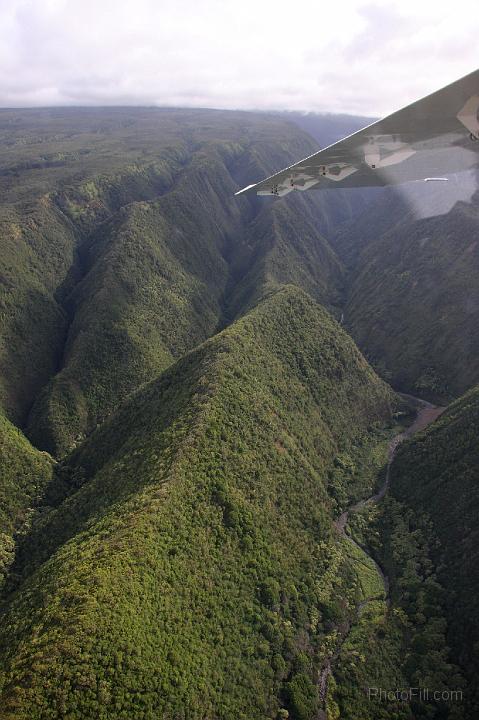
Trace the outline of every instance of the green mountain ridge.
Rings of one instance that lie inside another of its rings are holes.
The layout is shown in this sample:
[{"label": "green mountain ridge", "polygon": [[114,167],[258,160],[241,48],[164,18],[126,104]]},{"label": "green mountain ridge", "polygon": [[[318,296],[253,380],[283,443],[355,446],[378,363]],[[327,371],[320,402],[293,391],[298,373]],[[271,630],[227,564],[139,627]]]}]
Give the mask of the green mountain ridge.
[{"label": "green mountain ridge", "polygon": [[0,542],[0,588],[2,586],[15,555],[15,534],[29,531],[29,523],[36,504],[41,501],[43,494],[53,477],[53,460],[48,455],[33,448],[20,431],[0,414],[0,465],[1,475],[0,498],[0,519],[1,523]]},{"label": "green mountain ridge", "polygon": [[[388,384],[445,403],[479,382],[477,335],[477,194],[461,202],[462,183],[421,184],[407,191],[374,190],[295,193],[285,198],[233,197],[236,190],[314,151],[322,140],[359,119],[306,117],[315,140],[298,128],[298,118],[241,112],[142,108],[0,110],[0,718],[7,720],[173,719],[370,720],[470,720],[477,710],[476,534],[477,388],[458,399],[430,429],[400,447],[391,468],[391,488],[384,499],[351,512],[348,528],[358,545],[339,532],[339,516],[384,486],[390,441],[413,417]],[[387,703],[367,697],[367,688],[411,686],[463,690],[465,702],[412,701]]]},{"label": "green mountain ridge", "polygon": [[[287,122],[246,113],[130,110],[106,111],[50,111],[45,115],[54,128],[59,123],[51,147],[65,146],[65,163],[48,168],[26,161],[15,170],[15,183],[7,172],[0,181],[11,203],[2,206],[6,213],[4,235],[8,244],[3,260],[5,278],[0,356],[4,411],[16,424],[25,425],[35,444],[61,456],[103,420],[128,393],[224,325],[282,283],[296,281],[329,306],[339,305],[341,293],[341,265],[316,228],[321,206],[308,196],[278,209],[267,203],[233,198],[242,176],[260,175],[315,149],[313,142]],[[23,113],[19,130],[29,138],[28,150],[34,159],[40,139],[34,133],[45,112]],[[293,215],[302,217],[306,235],[292,243]],[[21,190],[30,187],[29,214],[24,226],[25,204]],[[15,113],[2,112],[3,126],[9,130]],[[96,151],[81,155],[77,147],[89,142]],[[59,135],[74,119],[74,135]],[[8,170],[9,148],[0,159]],[[284,226],[290,215],[288,236]]]},{"label": "green mountain ridge", "polygon": [[294,677],[294,657],[301,651],[311,664],[327,626],[317,615],[317,602],[327,611],[333,588],[344,604],[341,613],[347,613],[354,594],[353,576],[346,555],[333,541],[331,507],[326,488],[326,472],[337,453],[365,437],[372,423],[390,418],[391,391],[373,373],[348,336],[330,316],[301,291],[289,286],[275,293],[241,319],[185,357],[138,392],[69,457],[51,490],[58,507],[44,507],[20,550],[5,601],[1,647],[5,668],[0,718],[39,718],[47,706],[51,717],[176,717],[179,711],[189,717],[273,717],[282,701],[299,704],[307,699],[287,695],[287,677]]}]

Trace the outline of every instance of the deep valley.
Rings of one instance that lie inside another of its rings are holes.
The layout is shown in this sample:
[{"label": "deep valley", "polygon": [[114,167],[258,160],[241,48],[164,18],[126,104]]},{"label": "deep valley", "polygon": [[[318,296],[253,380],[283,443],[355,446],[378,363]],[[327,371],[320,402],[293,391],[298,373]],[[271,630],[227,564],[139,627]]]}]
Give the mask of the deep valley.
[{"label": "deep valley", "polygon": [[[226,111],[141,108],[0,109],[0,719],[5,720],[287,720],[410,720],[414,718],[472,720],[479,710],[478,552],[479,418],[479,213],[477,178],[471,175],[445,187],[294,193],[282,199],[233,196],[236,190],[308,154],[365,119]],[[427,688],[431,694],[385,700],[371,689],[389,690]]]}]

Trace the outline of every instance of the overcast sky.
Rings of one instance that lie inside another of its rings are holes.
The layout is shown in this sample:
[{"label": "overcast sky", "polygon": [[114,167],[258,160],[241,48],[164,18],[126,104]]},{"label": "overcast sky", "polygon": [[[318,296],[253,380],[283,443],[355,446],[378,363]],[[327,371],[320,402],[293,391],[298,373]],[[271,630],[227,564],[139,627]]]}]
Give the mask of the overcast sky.
[{"label": "overcast sky", "polygon": [[476,69],[478,62],[479,15],[477,1],[390,0],[380,2],[357,0],[149,0],[0,0],[0,106],[84,105],[127,104],[328,111],[380,116],[388,113]]}]

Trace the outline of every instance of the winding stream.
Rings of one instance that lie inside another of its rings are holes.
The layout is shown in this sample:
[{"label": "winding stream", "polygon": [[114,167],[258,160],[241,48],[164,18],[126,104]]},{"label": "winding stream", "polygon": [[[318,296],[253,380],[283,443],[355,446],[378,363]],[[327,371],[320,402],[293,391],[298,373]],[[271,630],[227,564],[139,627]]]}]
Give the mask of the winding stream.
[{"label": "winding stream", "polygon": [[[346,531],[349,516],[357,512],[367,505],[379,502],[385,495],[389,487],[391,466],[397,449],[400,443],[422,430],[439,417],[446,408],[442,406],[437,406],[424,400],[407,394],[399,393],[400,396],[413,403],[417,408],[415,420],[407,429],[393,437],[389,444],[387,465],[384,483],[377,493],[356,503],[343,512],[334,523],[337,532],[362,551],[371,560],[382,580],[385,602],[389,605],[390,601],[389,590],[389,579],[384,570],[370,554],[366,547],[356,542]],[[332,656],[326,660],[318,675],[318,686],[320,699],[324,705],[327,699],[328,681],[334,663],[338,657],[342,646],[346,640],[351,629],[351,624],[344,628],[337,646]],[[358,617],[367,604],[379,598],[375,597],[367,597],[357,605],[356,612]]]}]

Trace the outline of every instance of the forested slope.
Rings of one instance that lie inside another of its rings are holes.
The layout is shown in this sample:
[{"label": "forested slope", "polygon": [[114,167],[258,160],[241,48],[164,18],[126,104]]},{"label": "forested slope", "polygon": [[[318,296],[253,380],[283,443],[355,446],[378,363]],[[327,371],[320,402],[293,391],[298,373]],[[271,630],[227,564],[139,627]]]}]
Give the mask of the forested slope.
[{"label": "forested slope", "polygon": [[[341,512],[376,491],[383,484],[389,439],[401,429],[395,393],[373,370],[346,332],[350,331],[377,371],[395,387],[432,398],[456,396],[479,380],[477,195],[466,199],[461,183],[390,191],[295,193],[285,198],[234,197],[234,191],[316,150],[316,143],[287,118],[240,112],[127,108],[0,111],[0,597],[0,718],[7,720],[118,718],[325,719],[370,720],[417,717],[466,720],[462,706],[431,702],[385,704],[365,697],[368,686],[464,688],[469,713],[477,712],[476,505],[478,390],[457,401],[431,429],[400,449],[392,468],[392,493],[378,505],[366,505],[351,526],[360,546],[345,538],[334,524]],[[325,696],[323,679],[328,663],[334,670]],[[389,577],[389,583],[368,554],[378,558]],[[322,118],[315,133],[334,131]]]},{"label": "forested slope", "polygon": [[21,547],[5,594],[1,651],[4,670],[0,717],[33,720],[42,717],[156,718],[193,717],[253,718],[276,717],[280,705],[289,706],[293,717],[309,717],[318,703],[313,669],[321,659],[331,617],[348,617],[356,594],[354,569],[333,533],[331,504],[327,492],[327,471],[337,453],[366,436],[370,425],[390,418],[391,391],[376,377],[341,327],[303,292],[289,286],[273,294],[243,318],[189,354],[135,394],[62,464],[30,532]]},{"label": "forested slope", "polygon": [[[342,265],[317,229],[322,207],[316,196],[306,196],[281,205],[233,196],[239,186],[314,150],[314,142],[288,121],[261,115],[214,111],[177,111],[115,108],[0,112],[0,170],[2,245],[0,263],[2,322],[0,328],[0,401],[11,420],[28,428],[28,434],[37,445],[61,456],[78,442],[112,411],[130,392],[284,282],[296,282],[331,308],[341,303]],[[299,216],[303,227],[299,233],[293,231]]]},{"label": "forested slope", "polygon": [[0,577],[0,588],[1,588],[15,555],[15,541],[20,535],[25,534],[30,530],[30,522],[35,507],[41,500],[45,491],[53,476],[54,461],[47,454],[39,451],[31,445],[21,432],[0,414]]},{"label": "forested slope", "polygon": [[[427,574],[435,573],[443,589],[443,601],[448,622],[448,641],[457,663],[461,665],[468,681],[464,696],[469,718],[476,717],[479,707],[479,690],[477,682],[479,675],[478,642],[479,536],[477,522],[479,510],[479,388],[476,387],[450,406],[437,422],[415,439],[401,447],[392,468],[391,489],[393,496],[401,505],[395,512],[408,519],[405,531],[429,546],[430,557],[433,563]],[[405,540],[403,550],[399,550],[400,544],[396,537],[396,572],[403,567],[410,548]],[[414,595],[408,587],[410,598]]]}]

